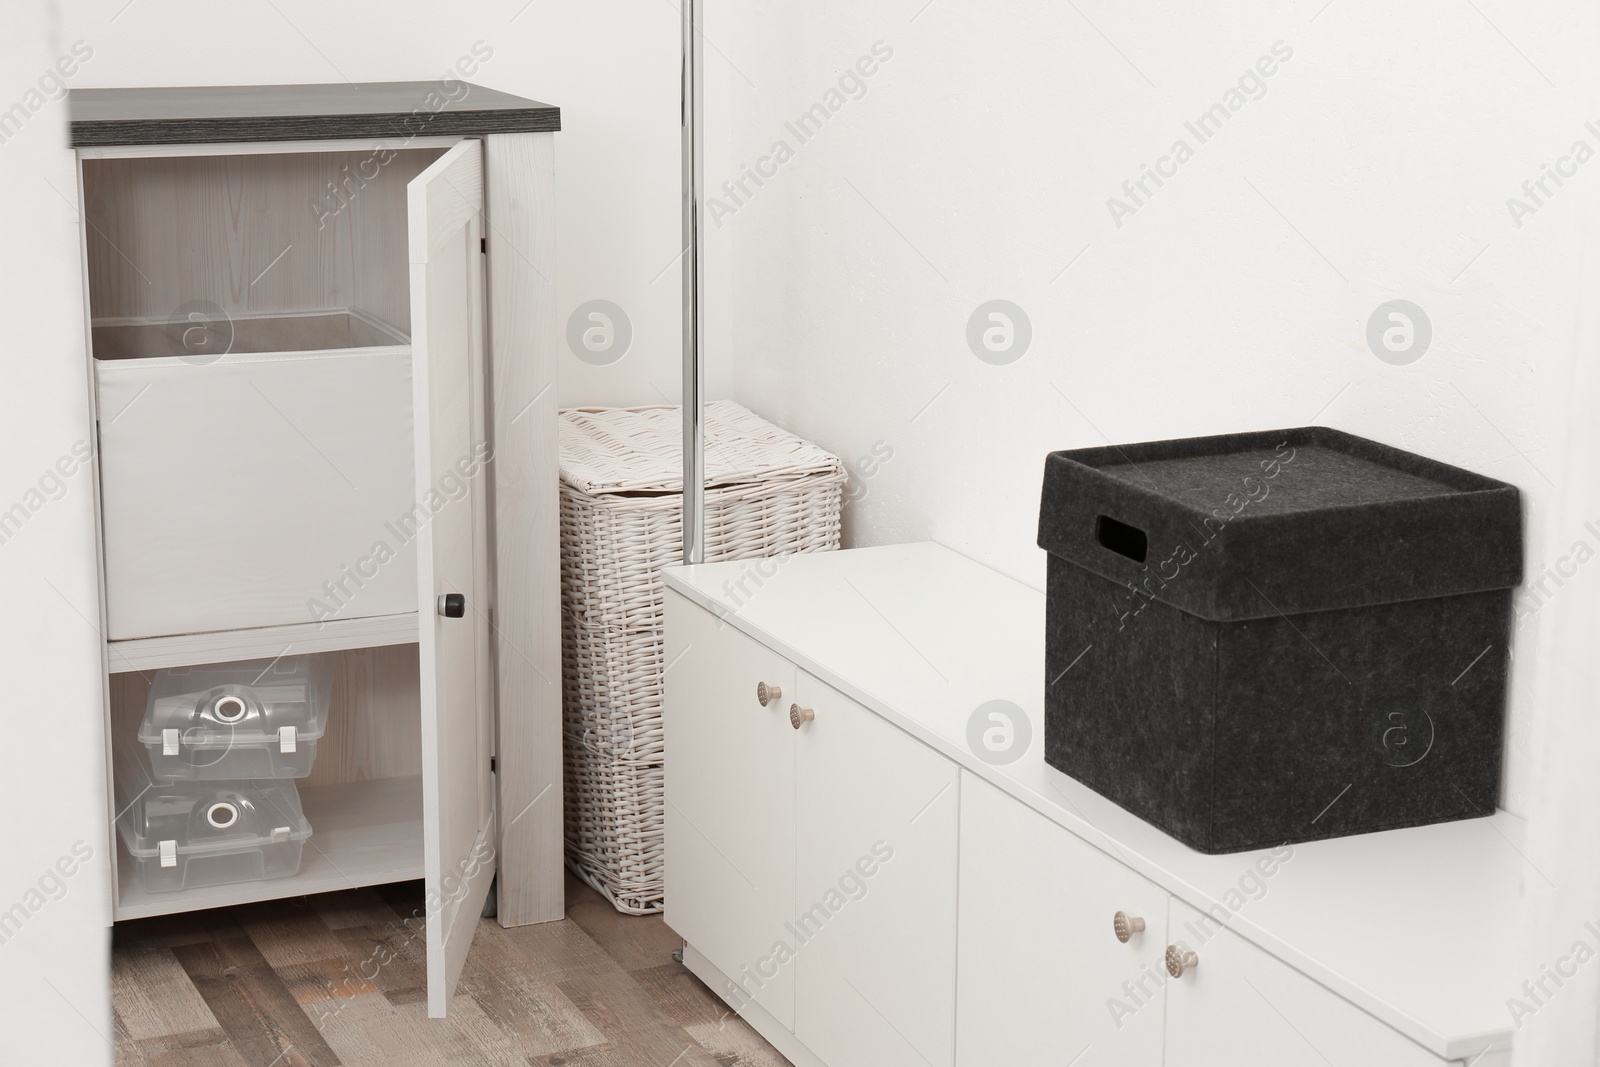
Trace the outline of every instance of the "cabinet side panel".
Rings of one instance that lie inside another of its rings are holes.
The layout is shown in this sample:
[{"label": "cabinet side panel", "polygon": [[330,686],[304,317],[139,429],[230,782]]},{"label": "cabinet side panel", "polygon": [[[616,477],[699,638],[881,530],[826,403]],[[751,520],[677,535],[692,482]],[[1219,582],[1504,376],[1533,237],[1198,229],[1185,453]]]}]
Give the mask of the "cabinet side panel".
[{"label": "cabinet side panel", "polygon": [[558,462],[554,288],[554,175],[552,134],[491,135],[485,139],[489,316],[489,431],[493,446],[490,526],[494,568],[493,636],[497,679],[497,782],[500,823],[498,918],[505,927],[556,920],[564,916]]}]

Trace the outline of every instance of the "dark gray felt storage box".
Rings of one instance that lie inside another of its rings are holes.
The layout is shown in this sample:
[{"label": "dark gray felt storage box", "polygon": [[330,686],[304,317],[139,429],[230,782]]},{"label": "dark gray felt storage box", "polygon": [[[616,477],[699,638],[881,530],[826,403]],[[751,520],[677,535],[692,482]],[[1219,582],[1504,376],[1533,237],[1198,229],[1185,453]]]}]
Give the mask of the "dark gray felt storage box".
[{"label": "dark gray felt storage box", "polygon": [[1053,452],[1046,463],[1038,534],[1048,558],[1045,744],[1047,762],[1203,853],[1227,852],[1491,814],[1499,795],[1512,588],[1522,581],[1521,499],[1513,486],[1339,431],[1311,428]]}]

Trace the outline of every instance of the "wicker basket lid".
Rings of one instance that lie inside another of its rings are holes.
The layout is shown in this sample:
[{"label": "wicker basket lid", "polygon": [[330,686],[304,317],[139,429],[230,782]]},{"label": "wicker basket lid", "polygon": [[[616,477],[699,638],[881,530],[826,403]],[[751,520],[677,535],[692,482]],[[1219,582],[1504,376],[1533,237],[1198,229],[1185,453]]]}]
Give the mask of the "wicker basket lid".
[{"label": "wicker basket lid", "polygon": [[[682,415],[677,404],[631,408],[572,408],[560,412],[560,478],[564,484],[589,495],[635,492],[682,492]],[[844,477],[843,464],[837,457],[760,417],[731,400],[710,401],[705,408],[705,463],[707,488],[764,481],[788,477]]]}]

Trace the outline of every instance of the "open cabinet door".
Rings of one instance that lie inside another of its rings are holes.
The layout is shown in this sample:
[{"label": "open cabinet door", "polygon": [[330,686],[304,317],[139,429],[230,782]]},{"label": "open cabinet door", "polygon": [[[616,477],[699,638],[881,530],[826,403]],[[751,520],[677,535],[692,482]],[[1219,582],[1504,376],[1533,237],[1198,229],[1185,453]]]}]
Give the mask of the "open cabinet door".
[{"label": "open cabinet door", "polygon": [[489,599],[485,465],[488,459],[484,417],[483,167],[481,141],[469,140],[454,146],[409,185],[409,232],[417,504],[421,689],[428,998],[430,1016],[443,1017],[458,979],[495,870],[493,788],[491,768],[493,691],[488,628]]}]

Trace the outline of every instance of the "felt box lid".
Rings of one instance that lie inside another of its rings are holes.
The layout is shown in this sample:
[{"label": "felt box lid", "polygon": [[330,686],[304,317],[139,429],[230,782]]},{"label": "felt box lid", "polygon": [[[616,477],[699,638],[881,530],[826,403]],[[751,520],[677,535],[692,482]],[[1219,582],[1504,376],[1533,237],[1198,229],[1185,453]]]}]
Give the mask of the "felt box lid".
[{"label": "felt box lid", "polygon": [[1037,543],[1052,555],[1203,619],[1230,621],[1429,598],[1517,586],[1523,574],[1520,493],[1511,485],[1332,428],[1300,428],[1052,452],[1046,459]]}]

